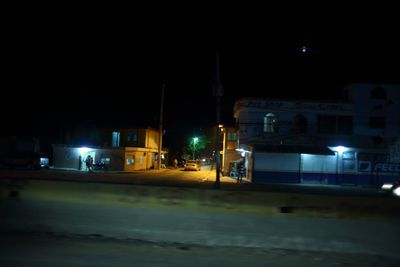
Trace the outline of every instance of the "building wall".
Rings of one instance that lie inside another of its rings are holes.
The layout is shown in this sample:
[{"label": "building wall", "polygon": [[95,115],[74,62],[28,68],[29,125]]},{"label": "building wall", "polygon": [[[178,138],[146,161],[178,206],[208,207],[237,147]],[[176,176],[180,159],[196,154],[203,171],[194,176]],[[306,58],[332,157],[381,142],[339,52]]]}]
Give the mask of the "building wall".
[{"label": "building wall", "polygon": [[[389,139],[400,135],[400,85],[362,84],[352,84],[347,89],[351,95],[350,98],[354,102],[355,110],[355,125],[354,132],[356,135],[372,137],[380,137],[383,139],[383,143]],[[375,128],[371,127],[370,122],[371,117],[384,118],[385,122],[385,128]],[[373,97],[373,90],[382,90],[382,91],[386,97],[380,98]],[[367,142],[372,143],[374,142],[371,138]]]},{"label": "building wall", "polygon": [[[124,170],[128,171],[149,169],[155,167],[155,160],[158,149],[158,131],[154,129],[126,128],[128,129],[77,129],[73,134],[69,134],[69,141],[75,145],[64,146],[60,145],[53,145],[54,157],[54,167],[59,168],[65,168],[78,169],[79,155],[82,156],[81,147],[76,145],[82,144],[94,152],[94,163],[100,162],[101,157],[111,159],[109,170]],[[119,145],[115,147],[111,147],[112,143],[113,132],[119,132]],[[108,147],[102,147],[102,144],[108,144]],[[92,144],[99,145],[95,148]],[[163,151],[164,155],[167,152]],[[85,157],[88,155],[85,152]]]},{"label": "building wall", "polygon": [[[329,145],[339,144],[349,146],[377,148],[388,147],[400,134],[400,85],[353,84],[345,88],[349,95],[346,103],[328,103],[316,102],[284,101],[250,98],[241,99],[235,103],[234,114],[238,129],[240,144],[264,143],[289,143]],[[278,121],[275,132],[264,132],[264,116],[269,113],[274,114]],[[296,116],[302,116],[307,123],[306,133],[294,133]],[[321,131],[324,127],[319,124],[319,119],[328,117],[335,120],[327,126],[330,126],[328,132]],[[378,88],[383,92],[384,97],[374,97],[374,91]],[[350,122],[344,124],[344,120],[350,120]]]},{"label": "building wall", "polygon": [[159,136],[158,131],[150,129],[147,129],[147,139],[148,137],[147,144],[146,148],[158,149]]},{"label": "building wall", "polygon": [[[126,151],[125,154],[125,163],[124,170],[126,171],[130,171],[143,170],[153,168],[155,164],[154,159],[154,152],[136,151]],[[130,160],[133,159],[133,164],[128,161]]]},{"label": "building wall", "polygon": [[65,147],[59,146],[53,146],[53,166],[56,168],[65,168],[74,169],[78,170],[79,162],[79,156],[80,154],[78,148]]},{"label": "building wall", "polygon": [[383,151],[351,150],[354,155],[352,159],[346,157],[344,153],[337,153],[334,155],[315,155],[299,153],[284,153],[254,152],[253,156],[254,162],[252,174],[254,183],[290,183],[313,184],[348,185],[380,185],[400,178],[400,163],[392,163],[388,161],[388,154],[383,153]]},{"label": "building wall", "polygon": [[253,169],[253,181],[260,183],[300,183],[300,159],[299,154],[272,153],[260,152],[254,152],[253,155],[254,162]]},{"label": "building wall", "polygon": [[[281,101],[260,99],[246,98],[235,103],[234,112],[239,135],[239,144],[246,144],[271,142],[275,143],[279,142],[294,143],[313,143],[317,137],[321,135],[318,131],[318,116],[353,116],[353,107],[351,104],[335,103],[326,103],[291,101]],[[270,113],[277,117],[277,124],[274,132],[264,132],[264,117]],[[295,131],[298,124],[296,121],[298,117],[304,118],[305,124],[305,131],[300,133]],[[322,139],[330,140],[333,137],[325,134]],[[341,136],[340,136],[341,139],[347,139]]]},{"label": "building wall", "polygon": [[[78,128],[73,131],[67,132],[66,144],[71,145],[94,146],[103,146],[108,147],[112,146],[112,137],[113,132],[117,132],[120,134],[120,138],[119,147],[138,147],[147,148],[158,149],[158,130],[153,129],[149,128],[105,128]],[[136,135],[134,139],[130,138],[129,139],[130,135]]]},{"label": "building wall", "polygon": [[[251,158],[254,162],[252,174],[252,180],[256,182],[274,182],[340,184],[377,184],[394,179],[400,174],[395,172],[399,167],[399,163],[389,161],[397,158],[395,142],[400,135],[400,87],[396,85],[354,84],[346,88],[349,97],[346,102],[334,103],[291,101],[286,101],[250,98],[241,99],[234,104],[234,115],[238,132],[238,146],[253,146],[259,144],[269,144],[280,145],[293,144],[297,146],[302,145],[310,145],[324,147],[330,146],[335,147],[339,146],[352,147],[354,151],[354,158],[345,158],[343,154],[337,152],[335,156],[288,153],[255,152]],[[278,120],[273,132],[264,131],[264,117],[269,113],[274,114]],[[306,122],[307,126],[303,132],[296,129],[296,121],[299,117]],[[375,148],[380,152],[369,152],[371,156],[366,157],[361,151]],[[373,127],[371,123],[371,117],[377,117],[373,121],[381,127]],[[389,155],[387,160],[379,159],[381,154]],[[382,92],[377,97],[376,90],[378,86]]]},{"label": "building wall", "polygon": [[233,150],[237,148],[238,142],[238,138],[237,129],[232,127],[228,127],[230,128],[226,128],[226,133],[223,133],[227,135],[225,138],[225,143],[226,141],[225,148],[225,149],[229,150]]},{"label": "building wall", "polygon": [[[84,161],[85,160],[84,153],[83,154],[80,147],[74,147],[58,145],[53,145],[53,166],[56,168],[61,168],[78,170],[79,164],[79,156],[81,156],[81,160]],[[109,170],[120,171],[124,170],[124,151],[120,149],[115,149],[111,148],[109,149],[91,148],[87,148],[94,153],[94,163],[99,163],[102,158],[107,157],[111,158],[109,167],[108,165]],[[82,170],[85,170],[83,161],[82,163]]]}]

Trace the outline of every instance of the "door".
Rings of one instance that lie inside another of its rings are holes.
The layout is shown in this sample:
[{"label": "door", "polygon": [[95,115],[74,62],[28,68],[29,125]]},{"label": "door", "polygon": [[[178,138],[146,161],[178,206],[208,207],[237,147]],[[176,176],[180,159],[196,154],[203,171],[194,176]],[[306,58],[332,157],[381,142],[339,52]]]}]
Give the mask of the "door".
[{"label": "door", "polygon": [[95,152],[94,150],[90,150],[88,151],[82,152],[82,160],[81,169],[79,170],[84,171],[88,171],[86,164],[86,160],[89,155],[93,158],[93,165],[96,161],[95,160]]},{"label": "door", "polygon": [[301,167],[300,171],[301,175],[301,183],[312,184],[336,184],[338,168],[337,157],[336,155],[321,155],[305,154],[301,154]]}]

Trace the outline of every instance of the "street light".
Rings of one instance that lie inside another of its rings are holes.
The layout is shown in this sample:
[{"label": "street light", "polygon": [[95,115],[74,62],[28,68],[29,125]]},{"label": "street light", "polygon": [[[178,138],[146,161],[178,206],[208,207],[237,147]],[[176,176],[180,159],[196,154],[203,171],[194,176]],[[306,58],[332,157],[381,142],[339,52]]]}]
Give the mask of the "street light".
[{"label": "street light", "polygon": [[198,141],[198,137],[194,137],[193,140],[193,160],[195,160],[195,154],[196,144]]},{"label": "street light", "polygon": [[222,136],[223,136],[222,141],[222,149],[221,156],[222,154],[222,159],[220,159],[221,165],[221,170],[224,174],[225,172],[225,166],[226,154],[225,156],[226,151],[225,146],[226,148],[226,140],[228,132],[226,127],[225,129],[223,124],[220,124],[218,127],[220,128]]}]

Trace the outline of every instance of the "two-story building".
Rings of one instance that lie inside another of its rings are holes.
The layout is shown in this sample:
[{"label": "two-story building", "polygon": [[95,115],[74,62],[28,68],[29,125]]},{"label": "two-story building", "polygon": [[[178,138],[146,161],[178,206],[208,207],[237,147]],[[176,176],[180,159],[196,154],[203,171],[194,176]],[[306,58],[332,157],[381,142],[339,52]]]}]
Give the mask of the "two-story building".
[{"label": "two-story building", "polygon": [[238,131],[238,150],[246,158],[247,172],[246,178],[250,181],[264,183],[274,182],[283,183],[354,184],[358,185],[379,184],[399,176],[400,170],[400,165],[390,151],[395,151],[394,145],[400,134],[400,89],[398,85],[353,84],[344,89],[347,97],[340,102],[297,101],[253,98],[244,98],[237,101],[234,106],[234,115]]},{"label": "two-story building", "polygon": [[[124,171],[129,171],[150,169],[157,167],[158,155],[159,132],[151,128],[125,128],[121,129],[109,128],[78,128],[67,133],[65,144],[53,144],[53,164],[55,168],[62,168],[80,170],[86,170],[85,159],[90,155],[93,159],[93,163],[105,163],[107,170]],[[161,154],[162,160],[167,152],[162,149]]]}]

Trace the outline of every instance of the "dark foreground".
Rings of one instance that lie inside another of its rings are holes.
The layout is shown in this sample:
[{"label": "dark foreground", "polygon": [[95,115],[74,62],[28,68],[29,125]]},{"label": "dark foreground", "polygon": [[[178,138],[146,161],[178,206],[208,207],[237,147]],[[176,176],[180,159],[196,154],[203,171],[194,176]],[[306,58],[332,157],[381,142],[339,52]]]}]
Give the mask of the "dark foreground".
[{"label": "dark foreground", "polygon": [[263,249],[228,247],[217,247],[193,246],[175,243],[158,243],[135,240],[122,240],[106,238],[99,236],[36,234],[28,233],[18,234],[14,233],[0,236],[0,266],[28,266],[32,267],[61,266],[94,266],[98,267],[105,266],[240,266],[274,266],[278,267],[297,266],[304,266],[313,267],[322,266],[326,267],[333,266],[360,266],[364,267],[389,266],[399,266],[399,261],[383,256],[345,253],[304,251],[288,249]]}]

